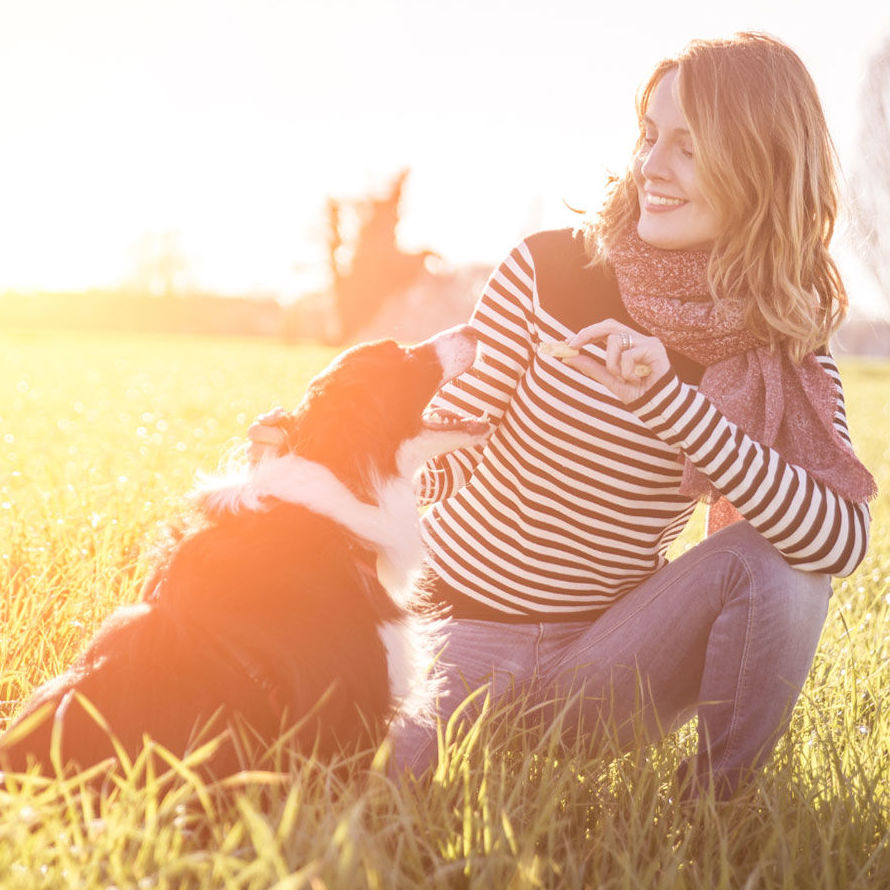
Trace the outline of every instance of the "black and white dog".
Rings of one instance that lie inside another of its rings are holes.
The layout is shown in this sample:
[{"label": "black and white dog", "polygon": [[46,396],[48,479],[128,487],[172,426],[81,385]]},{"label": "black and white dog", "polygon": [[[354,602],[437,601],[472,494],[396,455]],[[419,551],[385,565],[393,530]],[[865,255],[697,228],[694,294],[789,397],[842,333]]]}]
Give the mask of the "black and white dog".
[{"label": "black and white dog", "polygon": [[278,454],[203,487],[196,497],[198,523],[183,533],[161,559],[138,604],[117,609],[70,670],[37,689],[0,743],[0,768],[21,772],[33,761],[45,769],[71,762],[83,768],[115,756],[136,757],[148,736],[178,757],[195,747],[201,731],[213,733],[218,746],[207,766],[214,776],[226,775],[250,764],[284,732],[296,750],[322,757],[370,745],[390,719],[427,704],[428,623],[416,613],[414,585],[423,555],[413,478],[429,457],[486,440],[487,422],[424,412],[441,384],[469,368],[477,352],[472,329],[461,325],[416,346],[404,347],[390,340],[357,346],[343,353],[310,384],[298,408],[285,420],[286,439]]}]

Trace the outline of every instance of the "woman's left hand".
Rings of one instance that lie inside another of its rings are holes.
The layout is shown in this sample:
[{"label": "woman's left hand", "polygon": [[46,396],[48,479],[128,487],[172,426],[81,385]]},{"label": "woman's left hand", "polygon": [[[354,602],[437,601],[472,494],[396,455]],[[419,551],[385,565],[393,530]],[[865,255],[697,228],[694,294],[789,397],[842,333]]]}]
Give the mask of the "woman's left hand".
[{"label": "woman's left hand", "polygon": [[671,370],[671,365],[662,341],[656,337],[646,336],[613,319],[607,319],[582,329],[567,342],[573,347],[578,349],[587,344],[596,342],[605,343],[606,358],[605,365],[585,355],[563,359],[565,363],[607,387],[616,397],[627,403],[639,398],[659,379]]},{"label": "woman's left hand", "polygon": [[247,454],[249,462],[255,464],[265,457],[275,457],[286,440],[286,434],[280,425],[281,421],[287,417],[287,413],[282,407],[277,407],[258,417],[248,429],[248,436],[249,440]]}]

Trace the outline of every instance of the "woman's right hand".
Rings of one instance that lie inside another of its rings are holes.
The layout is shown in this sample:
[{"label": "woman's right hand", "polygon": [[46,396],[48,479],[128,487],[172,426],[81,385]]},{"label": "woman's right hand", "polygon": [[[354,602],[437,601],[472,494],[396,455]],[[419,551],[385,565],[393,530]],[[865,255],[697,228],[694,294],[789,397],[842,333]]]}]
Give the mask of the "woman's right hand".
[{"label": "woman's right hand", "polygon": [[565,363],[607,387],[613,394],[625,403],[631,402],[644,394],[654,383],[671,370],[671,365],[662,341],[656,337],[645,335],[614,319],[607,319],[584,328],[566,342],[577,350],[589,343],[605,344],[605,364],[585,355],[564,359]]},{"label": "woman's right hand", "polygon": [[248,429],[247,434],[249,440],[247,454],[250,463],[255,464],[265,457],[272,457],[278,455],[281,445],[286,441],[286,433],[280,424],[283,419],[287,417],[287,412],[281,407],[275,407],[270,411],[260,415]]}]

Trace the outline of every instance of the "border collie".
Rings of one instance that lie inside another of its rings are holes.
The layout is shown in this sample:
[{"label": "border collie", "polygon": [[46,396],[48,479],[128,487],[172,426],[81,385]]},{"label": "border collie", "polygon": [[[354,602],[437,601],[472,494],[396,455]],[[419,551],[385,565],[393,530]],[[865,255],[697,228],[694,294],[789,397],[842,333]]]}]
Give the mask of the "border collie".
[{"label": "border collie", "polygon": [[181,758],[212,733],[217,747],[204,768],[217,777],[257,763],[283,732],[294,749],[319,758],[372,745],[388,721],[428,705],[431,622],[421,614],[414,586],[423,555],[413,479],[428,458],[486,440],[487,421],[426,412],[427,405],[443,383],[467,369],[476,355],[476,336],[468,326],[459,326],[412,347],[389,340],[360,345],[344,352],[311,382],[298,408],[281,423],[287,435],[278,453],[201,487],[195,498],[196,519],[167,549],[143,591],[140,603],[115,610],[71,669],[37,689],[0,742],[0,766],[19,773],[35,762],[45,771],[71,763],[83,769],[112,757],[131,761],[144,747],[145,736]]}]

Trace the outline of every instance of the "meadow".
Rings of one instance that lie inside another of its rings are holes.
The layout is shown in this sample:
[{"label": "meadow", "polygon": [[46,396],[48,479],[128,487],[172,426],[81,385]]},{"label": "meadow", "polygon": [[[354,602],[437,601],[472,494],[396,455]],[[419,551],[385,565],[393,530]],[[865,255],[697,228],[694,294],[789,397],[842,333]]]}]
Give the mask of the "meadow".
[{"label": "meadow", "polygon": [[[850,359],[842,363],[853,440],[883,489],[873,508],[872,546],[866,561],[852,577],[838,580],[820,648],[790,729],[750,793],[736,801],[681,804],[672,774],[695,743],[692,727],[619,756],[585,747],[561,748],[552,729],[527,732],[490,706],[465,734],[442,726],[442,758],[437,772],[424,784],[394,784],[386,775],[382,748],[369,773],[345,761],[336,770],[294,759],[284,771],[246,774],[218,787],[201,783],[190,760],[146,755],[102,795],[79,779],[10,781],[0,792],[0,887],[7,888],[220,888],[292,890],[334,888],[721,888],[817,888],[855,890],[890,887],[890,708],[883,701],[890,674],[890,364]],[[295,405],[307,381],[332,355],[331,349],[248,340],[0,334],[0,726],[33,686],[67,666],[104,617],[118,604],[136,600],[160,526],[178,510],[198,470],[212,471],[241,442],[251,419],[274,404]],[[701,527],[696,521],[677,546],[690,547]]]}]

